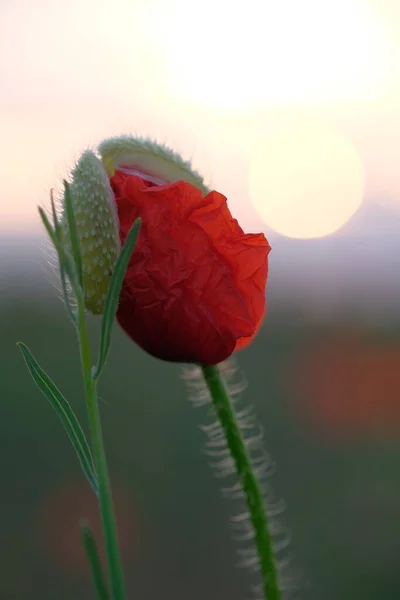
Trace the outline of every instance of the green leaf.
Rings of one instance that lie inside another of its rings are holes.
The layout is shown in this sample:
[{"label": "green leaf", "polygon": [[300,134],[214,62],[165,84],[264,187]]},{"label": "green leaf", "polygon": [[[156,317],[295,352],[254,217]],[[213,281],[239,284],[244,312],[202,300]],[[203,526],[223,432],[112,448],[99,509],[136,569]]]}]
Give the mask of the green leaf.
[{"label": "green leaf", "polygon": [[105,364],[110,346],[111,332],[114,322],[118,306],[119,298],[124,276],[138,237],[141,224],[140,218],[135,221],[128,234],[113,271],[105,302],[104,312],[101,329],[100,351],[99,362],[93,373],[93,377],[97,380]]},{"label": "green leaf", "polygon": [[65,252],[62,246],[61,241],[58,236],[59,231],[57,226],[57,231],[52,227],[46,214],[42,207],[38,207],[39,214],[49,236],[56,250],[58,255],[59,261],[62,265],[72,284],[75,285],[76,283],[74,275],[74,271],[72,262],[70,257]]},{"label": "green leaf", "polygon": [[81,524],[81,530],[84,546],[89,562],[96,591],[98,600],[109,600],[109,595],[106,582],[103,573],[95,539],[86,522]]},{"label": "green leaf", "polygon": [[94,464],[90,449],[84,433],[69,403],[56,386],[40,366],[33,356],[28,347],[20,341],[17,345],[20,349],[28,369],[34,381],[39,388],[49,401],[62,423],[67,434],[78,456],[82,468],[96,495],[98,495],[98,487],[97,478],[95,473]]},{"label": "green leaf", "polygon": [[75,218],[72,202],[69,182],[64,181],[65,191],[64,195],[65,207],[66,212],[73,257],[78,278],[79,284],[83,290],[83,277],[82,260]]},{"label": "green leaf", "polygon": [[[66,277],[66,272],[70,272],[70,280],[72,283],[72,275],[70,265],[68,265],[68,259],[62,257],[59,251],[57,250],[59,261],[59,269],[62,292],[65,306],[70,319],[76,326],[77,322],[76,314],[73,311],[68,293]],[[55,237],[60,245],[62,245],[62,233],[61,226],[59,222],[53,196],[53,193],[52,189],[50,195]]]},{"label": "green leaf", "polygon": [[54,200],[53,191],[52,189],[50,192],[51,207],[52,211],[53,222],[55,234],[58,240],[61,240],[61,227],[58,218]]},{"label": "green leaf", "polygon": [[38,207],[39,214],[49,236],[57,252],[59,260],[72,283],[75,283],[73,266],[70,257],[65,252],[60,239],[59,239],[58,235],[59,231],[57,224],[54,230],[45,212],[42,207]]},{"label": "green leaf", "polygon": [[60,254],[60,245],[55,231],[51,225],[47,216],[43,208],[40,207],[38,208],[41,219],[45,227],[50,238],[58,253]]}]

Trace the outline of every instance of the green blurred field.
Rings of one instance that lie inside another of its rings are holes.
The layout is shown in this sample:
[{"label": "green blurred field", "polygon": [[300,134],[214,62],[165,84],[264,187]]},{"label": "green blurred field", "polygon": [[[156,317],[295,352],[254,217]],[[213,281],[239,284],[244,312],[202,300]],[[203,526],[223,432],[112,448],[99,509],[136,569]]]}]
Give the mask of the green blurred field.
[{"label": "green blurred field", "polygon": [[[400,365],[400,329],[394,323],[383,323],[379,328],[363,322],[312,322],[274,302],[260,335],[252,347],[236,357],[249,383],[242,399],[253,404],[265,429],[265,445],[279,466],[270,482],[278,498],[284,497],[288,505],[282,519],[292,532],[292,541],[281,557],[294,556],[287,573],[303,572],[296,597],[319,600],[398,600],[400,593],[400,387],[395,365]],[[235,568],[237,542],[231,541],[230,517],[236,512],[235,503],[221,498],[221,481],[213,476],[203,452],[204,437],[198,425],[209,421],[206,408],[195,408],[189,403],[180,367],[160,362],[142,353],[116,327],[109,362],[101,386],[103,422],[118,510],[120,532],[130,598],[170,598],[175,600],[234,599],[248,598],[253,580],[246,570]],[[0,308],[1,408],[0,431],[1,491],[1,562],[0,599],[87,600],[94,597],[79,539],[79,517],[85,517],[97,528],[95,506],[72,449],[55,415],[29,378],[15,344],[22,339],[61,388],[86,423],[74,332],[55,291],[41,283],[41,293],[4,291]],[[369,350],[342,364],[347,338],[357,341],[349,347]],[[94,344],[98,333],[98,321],[90,319]],[[364,406],[362,397],[352,398],[352,394],[364,394],[368,394],[368,406]],[[327,388],[321,399],[319,378]],[[341,378],[338,388],[337,407],[333,389]],[[326,350],[329,339],[337,340]],[[332,368],[331,380],[324,375]],[[304,376],[309,380],[302,389]]]}]

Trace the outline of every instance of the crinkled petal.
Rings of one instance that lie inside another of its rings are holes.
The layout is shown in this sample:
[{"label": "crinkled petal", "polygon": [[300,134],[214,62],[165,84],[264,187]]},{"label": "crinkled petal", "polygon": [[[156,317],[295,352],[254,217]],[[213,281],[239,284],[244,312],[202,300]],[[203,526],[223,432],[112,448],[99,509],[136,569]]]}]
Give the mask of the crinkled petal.
[{"label": "crinkled petal", "polygon": [[245,234],[229,212],[225,198],[214,191],[203,198],[199,190],[182,181],[161,186],[153,185],[137,176],[129,175],[117,171],[111,181],[118,208],[122,244],[133,222],[139,216],[143,219],[139,238],[125,277],[117,317],[121,326],[140,346],[153,355],[169,361],[215,364],[227,358],[239,344],[244,344],[254,336],[265,311],[265,288],[269,247],[263,235]]}]

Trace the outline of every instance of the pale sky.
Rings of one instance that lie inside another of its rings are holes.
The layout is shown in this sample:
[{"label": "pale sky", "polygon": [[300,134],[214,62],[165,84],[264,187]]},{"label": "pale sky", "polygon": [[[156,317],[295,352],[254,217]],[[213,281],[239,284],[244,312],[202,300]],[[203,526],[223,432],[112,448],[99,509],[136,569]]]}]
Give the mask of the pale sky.
[{"label": "pale sky", "polygon": [[115,0],[106,3],[99,0],[0,0],[0,179],[0,231],[30,232],[40,227],[35,206],[47,203],[50,187],[58,187],[83,150],[114,134],[133,133],[152,136],[192,159],[210,185],[227,196],[231,210],[246,230],[274,230],[294,238],[330,235],[342,226],[367,198],[400,209],[400,2],[396,0],[249,0],[245,3],[225,0],[145,0]]}]

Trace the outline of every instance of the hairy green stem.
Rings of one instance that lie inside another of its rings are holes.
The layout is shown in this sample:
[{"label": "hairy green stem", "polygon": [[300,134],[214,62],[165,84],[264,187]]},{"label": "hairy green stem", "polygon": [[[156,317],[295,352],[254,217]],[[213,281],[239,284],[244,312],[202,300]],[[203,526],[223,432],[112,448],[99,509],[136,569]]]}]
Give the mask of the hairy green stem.
[{"label": "hairy green stem", "polygon": [[236,466],[236,470],[244,492],[255,536],[255,543],[259,558],[265,600],[281,600],[281,595],[279,587],[277,569],[275,563],[271,536],[269,530],[268,518],[262,493],[251,462],[243,437],[237,422],[232,402],[217,366],[203,366],[202,370],[208,388],[210,392],[213,404],[227,443],[228,448]]},{"label": "hairy green stem", "polygon": [[118,543],[116,523],[113,507],[109,476],[108,471],[104,446],[97,395],[96,382],[92,375],[92,361],[85,317],[85,311],[83,294],[78,293],[78,322],[77,326],[79,341],[82,370],[83,375],[87,408],[92,447],[99,487],[99,502],[103,533],[106,552],[111,590],[113,600],[126,600],[125,587]]}]

